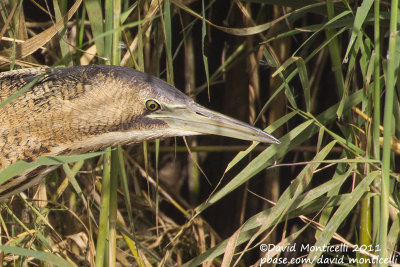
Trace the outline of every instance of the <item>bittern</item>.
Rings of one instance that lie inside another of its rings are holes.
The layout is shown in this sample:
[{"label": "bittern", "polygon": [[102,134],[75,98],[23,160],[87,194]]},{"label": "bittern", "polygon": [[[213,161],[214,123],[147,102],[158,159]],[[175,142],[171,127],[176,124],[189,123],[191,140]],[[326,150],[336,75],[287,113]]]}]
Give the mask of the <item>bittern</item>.
[{"label": "bittern", "polygon": [[[0,74],[0,104],[23,88],[28,89],[14,100],[0,108],[0,171],[19,160],[30,162],[41,156],[76,154],[99,150],[109,146],[121,145],[159,138],[205,134],[213,134],[247,140],[279,144],[278,140],[269,134],[245,123],[205,108],[166,82],[147,74],[126,67],[93,65],[62,68],[35,68],[10,71]],[[36,184],[54,167],[34,169],[23,173],[0,186],[0,200],[3,200]]]}]

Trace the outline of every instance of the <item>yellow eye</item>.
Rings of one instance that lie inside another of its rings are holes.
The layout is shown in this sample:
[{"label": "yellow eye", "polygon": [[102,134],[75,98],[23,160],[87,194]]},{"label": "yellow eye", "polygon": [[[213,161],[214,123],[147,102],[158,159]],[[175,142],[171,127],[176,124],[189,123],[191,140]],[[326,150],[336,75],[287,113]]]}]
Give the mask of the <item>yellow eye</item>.
[{"label": "yellow eye", "polygon": [[154,100],[150,99],[145,102],[145,105],[147,110],[152,112],[157,110],[160,109],[160,104]]}]

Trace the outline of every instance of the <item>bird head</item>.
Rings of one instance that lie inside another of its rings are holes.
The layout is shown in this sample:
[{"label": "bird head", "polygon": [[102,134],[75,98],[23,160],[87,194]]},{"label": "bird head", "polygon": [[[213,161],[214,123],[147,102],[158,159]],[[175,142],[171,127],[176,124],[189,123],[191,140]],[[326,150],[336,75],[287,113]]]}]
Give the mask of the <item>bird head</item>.
[{"label": "bird head", "polygon": [[[117,93],[116,99],[124,99],[127,103],[122,107],[121,101],[116,102],[118,106],[125,111],[120,114],[123,118],[121,123],[111,131],[114,135],[123,136],[131,141],[141,141],[156,138],[163,138],[175,136],[184,136],[205,134],[220,135],[244,140],[257,141],[265,143],[270,143],[279,144],[279,141],[271,135],[257,128],[230,117],[206,108],[196,103],[190,98],[171,85],[153,76],[128,68],[103,66],[100,68],[111,68],[106,74],[112,76],[115,82],[114,89],[118,87],[121,93]],[[114,91],[110,87],[109,91]]]}]

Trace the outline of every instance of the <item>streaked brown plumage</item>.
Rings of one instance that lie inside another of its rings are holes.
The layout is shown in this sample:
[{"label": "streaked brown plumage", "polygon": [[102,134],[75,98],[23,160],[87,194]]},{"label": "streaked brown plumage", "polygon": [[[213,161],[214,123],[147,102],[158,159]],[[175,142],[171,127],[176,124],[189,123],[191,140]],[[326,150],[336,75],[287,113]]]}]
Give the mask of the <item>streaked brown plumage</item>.
[{"label": "streaked brown plumage", "polygon": [[[174,87],[150,75],[127,68],[112,66],[97,66],[96,65],[54,69],[42,68],[11,71],[0,74],[0,104],[29,83],[37,79],[36,83],[24,93],[0,109],[0,171],[19,160],[30,162],[41,156],[52,155],[75,154],[99,150],[109,146],[119,145],[164,137],[200,134],[216,134],[263,142],[280,143],[276,139],[262,131],[218,113],[207,110],[194,102]],[[33,175],[31,170],[0,186],[0,200],[37,183],[48,171],[37,169]]]}]

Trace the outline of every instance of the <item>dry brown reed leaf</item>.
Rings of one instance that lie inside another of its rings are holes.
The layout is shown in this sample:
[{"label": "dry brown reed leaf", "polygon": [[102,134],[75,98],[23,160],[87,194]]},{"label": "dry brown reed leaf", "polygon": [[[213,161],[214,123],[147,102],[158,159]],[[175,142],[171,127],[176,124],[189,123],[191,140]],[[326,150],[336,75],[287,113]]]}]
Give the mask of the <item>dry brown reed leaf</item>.
[{"label": "dry brown reed leaf", "polygon": [[[77,0],[71,8],[64,17],[53,26],[44,31],[37,35],[27,40],[23,43],[17,45],[15,49],[15,58],[18,59],[23,58],[30,55],[49,41],[60,31],[66,22],[70,20],[75,13],[82,2],[82,0]],[[6,57],[10,57],[13,53],[13,49],[9,48],[4,50],[0,51],[0,56]]]},{"label": "dry brown reed leaf", "polygon": [[[395,153],[399,155],[400,155],[400,141],[394,136],[392,136],[391,139],[391,150]],[[370,123],[372,123],[372,119],[356,107],[353,107],[352,110],[357,114]],[[379,137],[380,146],[382,147],[383,143],[383,137]],[[383,126],[379,125],[379,129],[383,134]]]},{"label": "dry brown reed leaf", "polygon": [[[42,65],[25,61],[21,60],[14,60],[14,63],[20,66],[27,67],[40,67],[44,65]],[[13,62],[10,58],[3,56],[0,55],[0,62],[5,62],[9,64],[13,63]]]},{"label": "dry brown reed leaf", "polygon": [[97,53],[97,49],[96,45],[92,45],[87,49],[85,51],[81,57],[80,60],[80,64],[83,65],[89,65],[90,63],[95,57]]},{"label": "dry brown reed leaf", "polygon": [[6,22],[1,30],[0,35],[0,41],[3,37],[5,32],[9,26],[10,23],[15,12],[17,7],[18,7],[18,3],[15,3],[15,4],[10,13],[8,17]]}]

